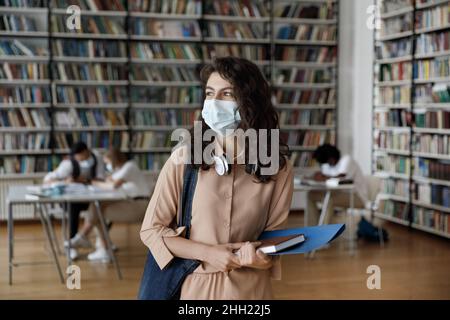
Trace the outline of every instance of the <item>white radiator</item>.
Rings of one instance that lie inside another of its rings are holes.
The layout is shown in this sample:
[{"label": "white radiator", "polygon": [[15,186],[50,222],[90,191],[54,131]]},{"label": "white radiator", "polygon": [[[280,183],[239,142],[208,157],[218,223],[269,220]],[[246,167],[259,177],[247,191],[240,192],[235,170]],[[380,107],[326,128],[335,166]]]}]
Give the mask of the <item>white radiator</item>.
[{"label": "white radiator", "polygon": [[[8,214],[6,202],[8,191],[9,186],[14,185],[32,185],[38,183],[40,183],[40,179],[28,178],[17,178],[5,179],[0,177],[0,221],[6,221]],[[34,211],[32,206],[28,205],[14,205],[14,219],[20,220],[29,219],[35,219]]]}]

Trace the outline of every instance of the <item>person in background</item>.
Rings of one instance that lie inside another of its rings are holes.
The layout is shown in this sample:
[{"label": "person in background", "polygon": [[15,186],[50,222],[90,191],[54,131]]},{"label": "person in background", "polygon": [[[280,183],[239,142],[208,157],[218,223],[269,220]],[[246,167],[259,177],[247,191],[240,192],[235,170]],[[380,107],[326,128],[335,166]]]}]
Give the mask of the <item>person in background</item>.
[{"label": "person in background", "polygon": [[[84,142],[77,142],[72,146],[69,158],[63,160],[55,170],[47,174],[44,178],[44,184],[49,184],[55,182],[78,183],[89,184],[96,180],[103,180],[105,175],[105,167],[101,156],[95,150],[90,150]],[[89,241],[85,241],[79,237],[78,233],[79,220],[80,212],[88,209],[90,203],[73,203],[69,205],[70,235],[71,243],[77,243],[79,247],[90,247],[91,245]],[[76,259],[78,255],[77,251],[72,247],[70,254],[72,259]]]},{"label": "person in background", "polygon": [[[349,155],[341,155],[340,151],[335,146],[328,144],[323,144],[316,149],[313,154],[313,157],[320,165],[322,169],[314,174],[314,180],[319,181],[324,181],[330,178],[340,178],[353,181],[356,192],[354,198],[354,203],[356,207],[364,207],[368,200],[368,187],[363,174],[359,166],[353,158]],[[320,214],[316,203],[324,200],[324,192],[320,191],[312,191],[308,193],[308,204],[307,208],[308,212],[308,218],[307,225],[314,225],[318,224]],[[325,218],[323,223],[328,224],[334,211],[335,206],[349,207],[349,192],[339,191],[332,191]]]},{"label": "person in background", "polygon": [[[113,221],[141,221],[145,213],[148,203],[148,199],[151,191],[145,175],[133,160],[128,160],[126,155],[115,148],[111,148],[104,156],[103,160],[109,173],[105,181],[95,181],[93,185],[106,190],[120,189],[133,199],[121,201],[105,202],[101,202],[101,211],[106,220]],[[97,215],[95,213],[95,209],[92,205],[88,211],[83,227],[78,236],[82,241],[78,242],[74,241],[73,244],[75,247],[82,243],[88,242],[88,236],[92,229],[98,225]],[[100,232],[97,243],[96,250],[88,255],[88,260],[93,261],[109,262],[110,260],[101,227],[96,229]]]}]

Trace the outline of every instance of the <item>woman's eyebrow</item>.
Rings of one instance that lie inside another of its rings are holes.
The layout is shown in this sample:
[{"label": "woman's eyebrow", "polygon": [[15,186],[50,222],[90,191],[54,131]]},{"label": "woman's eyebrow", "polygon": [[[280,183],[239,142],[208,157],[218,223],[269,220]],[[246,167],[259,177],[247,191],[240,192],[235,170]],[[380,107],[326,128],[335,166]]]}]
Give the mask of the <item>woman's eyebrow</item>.
[{"label": "woman's eyebrow", "polygon": [[233,87],[229,86],[230,87],[221,88],[220,91],[228,90],[230,90],[228,89],[233,90]]}]

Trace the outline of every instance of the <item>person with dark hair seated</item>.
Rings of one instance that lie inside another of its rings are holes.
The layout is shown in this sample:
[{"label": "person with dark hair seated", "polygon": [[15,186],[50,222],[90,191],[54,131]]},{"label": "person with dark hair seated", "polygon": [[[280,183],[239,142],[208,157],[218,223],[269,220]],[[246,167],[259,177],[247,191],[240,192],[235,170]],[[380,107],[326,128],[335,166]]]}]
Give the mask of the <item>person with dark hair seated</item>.
[{"label": "person with dark hair seated", "polygon": [[[354,198],[354,203],[355,207],[360,207],[364,208],[368,200],[368,187],[361,169],[355,160],[349,155],[342,156],[339,150],[334,146],[330,144],[323,144],[316,149],[313,154],[313,157],[320,165],[322,169],[314,174],[314,180],[320,181],[324,181],[330,178],[340,178],[353,181],[356,190]],[[325,192],[319,191],[308,192],[308,218],[307,225],[314,225],[318,223],[320,214],[317,207],[317,202],[323,201]],[[349,203],[349,193],[341,191],[333,191],[327,208],[327,212],[323,223],[328,224],[332,216],[335,207],[348,207]]]},{"label": "person with dark hair seated", "polygon": [[[69,183],[73,182],[86,184],[90,183],[94,180],[103,180],[105,175],[105,166],[102,158],[95,150],[90,150],[84,142],[77,142],[72,146],[69,158],[63,160],[55,170],[47,174],[44,178],[44,183],[49,183],[61,181]],[[78,253],[74,247],[92,247],[88,239],[79,235],[78,230],[80,212],[88,209],[90,203],[74,203],[69,205],[70,232],[70,236],[72,248],[70,254],[73,260],[78,257]]]}]

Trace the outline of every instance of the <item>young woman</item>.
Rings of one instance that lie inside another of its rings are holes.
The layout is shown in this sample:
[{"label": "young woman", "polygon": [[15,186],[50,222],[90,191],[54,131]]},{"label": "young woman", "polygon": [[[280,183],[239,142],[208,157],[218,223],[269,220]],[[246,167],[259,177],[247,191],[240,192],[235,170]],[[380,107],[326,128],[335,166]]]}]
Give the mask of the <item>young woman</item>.
[{"label": "young woman", "polygon": [[[293,192],[293,169],[286,157],[286,145],[280,146],[278,173],[272,176],[262,175],[260,170],[249,170],[248,161],[244,164],[232,164],[228,175],[219,175],[213,166],[204,162],[193,165],[200,168],[193,200],[190,239],[183,238],[184,227],[176,228],[176,216],[183,182],[184,164],[186,157],[193,159],[195,137],[192,133],[191,149],[184,147],[176,149],[161,170],[141,228],[141,239],[150,250],[161,270],[175,257],[202,261],[200,266],[184,280],[181,290],[181,299],[269,299],[273,298],[270,278],[280,279],[281,262],[256,250],[258,237],[264,230],[280,229],[287,220]],[[279,129],[278,116],[272,104],[269,85],[256,65],[245,59],[228,57],[217,59],[202,69],[201,78],[205,87],[205,100],[202,115],[203,130],[211,128],[217,133],[214,143],[225,152],[232,142],[223,129]],[[230,158],[248,157],[248,145],[243,148],[239,144]],[[203,142],[203,149],[212,142]]]},{"label": "young woman", "polygon": [[[129,196],[133,198],[145,197],[149,197],[150,193],[149,185],[146,180],[146,176],[141,171],[135,162],[127,159],[126,155],[115,148],[111,148],[104,156],[103,160],[110,174],[104,182],[97,181],[92,184],[103,189],[121,189]],[[106,220],[113,221],[141,221],[149,201],[145,199],[134,199],[130,200],[117,202],[101,202],[101,210]],[[72,243],[74,247],[80,246],[89,247],[90,243],[87,237],[92,230],[98,223],[94,208],[91,206],[88,211],[83,228],[77,235]],[[100,235],[96,250],[88,255],[88,260],[95,261],[109,262],[109,256],[102,236]],[[101,228],[97,228],[101,235]]]}]

